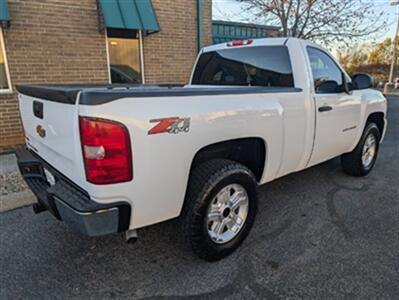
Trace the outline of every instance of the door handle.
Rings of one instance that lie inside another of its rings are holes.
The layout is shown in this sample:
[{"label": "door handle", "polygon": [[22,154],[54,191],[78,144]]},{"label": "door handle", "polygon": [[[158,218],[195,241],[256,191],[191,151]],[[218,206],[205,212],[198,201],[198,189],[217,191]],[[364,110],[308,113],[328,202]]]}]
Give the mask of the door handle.
[{"label": "door handle", "polygon": [[318,108],[318,111],[321,112],[331,111],[333,108],[330,106],[322,106]]}]

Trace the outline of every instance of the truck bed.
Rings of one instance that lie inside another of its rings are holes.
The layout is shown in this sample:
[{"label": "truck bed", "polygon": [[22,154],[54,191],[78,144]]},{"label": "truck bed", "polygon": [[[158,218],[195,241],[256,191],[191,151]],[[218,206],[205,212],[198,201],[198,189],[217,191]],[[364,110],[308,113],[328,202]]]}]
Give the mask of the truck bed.
[{"label": "truck bed", "polygon": [[36,98],[68,104],[76,104],[77,98],[80,92],[79,104],[86,105],[99,105],[123,98],[143,98],[166,97],[201,96],[208,95],[250,94],[269,93],[285,93],[300,92],[301,88],[285,87],[242,86],[204,86],[198,85],[194,86],[170,85],[148,85],[126,84],[25,84],[16,86],[19,93]]}]

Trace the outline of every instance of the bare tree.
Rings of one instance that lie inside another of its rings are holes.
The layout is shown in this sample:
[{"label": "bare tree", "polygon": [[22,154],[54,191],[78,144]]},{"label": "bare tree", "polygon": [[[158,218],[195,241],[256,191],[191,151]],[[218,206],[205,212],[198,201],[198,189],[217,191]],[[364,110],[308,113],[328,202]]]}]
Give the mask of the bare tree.
[{"label": "bare tree", "polygon": [[342,42],[346,44],[350,41],[357,41],[374,34],[387,27],[387,18],[384,12],[378,10],[378,6],[375,1],[371,0],[366,1],[362,0],[235,0],[244,3],[244,10],[245,10],[269,25],[280,26],[282,29],[282,35],[314,40],[324,43],[325,45],[329,45],[333,42]]}]

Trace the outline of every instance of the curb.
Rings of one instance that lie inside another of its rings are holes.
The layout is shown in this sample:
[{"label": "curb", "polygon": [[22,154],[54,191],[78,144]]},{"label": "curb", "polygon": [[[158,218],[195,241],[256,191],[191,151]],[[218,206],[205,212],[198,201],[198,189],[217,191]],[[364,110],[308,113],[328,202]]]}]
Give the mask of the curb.
[{"label": "curb", "polygon": [[32,204],[36,202],[36,198],[26,185],[24,181],[19,172],[17,165],[17,160],[15,154],[11,153],[2,153],[0,156],[0,185],[1,189],[0,198],[0,213],[26,206]]},{"label": "curb", "polygon": [[36,198],[33,193],[28,190],[20,192],[8,194],[10,195],[1,196],[0,201],[0,213],[1,213],[30,205],[31,205],[36,202]]}]

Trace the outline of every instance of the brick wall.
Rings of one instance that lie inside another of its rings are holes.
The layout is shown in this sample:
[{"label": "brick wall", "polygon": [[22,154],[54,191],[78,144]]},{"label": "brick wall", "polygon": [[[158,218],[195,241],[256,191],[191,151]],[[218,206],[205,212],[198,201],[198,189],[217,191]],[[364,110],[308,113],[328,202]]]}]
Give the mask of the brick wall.
[{"label": "brick wall", "polygon": [[[23,83],[50,83],[96,82],[103,83],[108,82],[108,73],[106,53],[106,42],[104,33],[98,33],[98,27],[96,0],[8,0],[10,13],[12,19],[10,28],[3,30],[6,50],[13,89],[13,94],[0,95],[0,149],[5,147],[23,143],[23,136],[18,109],[18,104],[15,89],[15,85]],[[147,83],[187,83],[197,52],[197,0],[152,0],[161,28],[160,32],[144,37],[144,63],[145,75]],[[203,37],[204,45],[211,45],[211,0],[204,0],[203,25]]]},{"label": "brick wall", "polygon": [[99,33],[97,27],[97,14],[95,0],[8,0],[10,13],[12,19],[10,28],[3,30],[7,57],[14,93],[7,95],[0,95],[0,146],[5,146],[23,143],[23,138],[15,89],[15,85],[23,83],[68,82],[104,82],[108,81],[105,39],[103,34]]},{"label": "brick wall", "polygon": [[[187,83],[190,76],[193,64],[197,55],[197,0],[152,0],[160,25],[161,31],[155,34],[151,34],[143,39],[145,75],[146,83]],[[203,46],[212,44],[211,23],[212,5],[211,0],[203,0]]]}]

